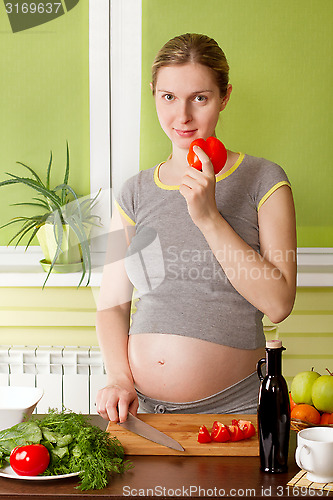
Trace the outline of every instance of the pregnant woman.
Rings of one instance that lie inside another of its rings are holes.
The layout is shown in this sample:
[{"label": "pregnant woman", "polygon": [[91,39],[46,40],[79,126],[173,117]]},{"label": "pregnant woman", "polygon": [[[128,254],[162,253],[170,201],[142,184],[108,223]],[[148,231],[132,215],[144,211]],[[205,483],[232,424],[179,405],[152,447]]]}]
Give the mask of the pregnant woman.
[{"label": "pregnant woman", "polygon": [[[230,98],[232,87],[229,82],[229,67],[224,53],[214,40],[205,35],[185,34],[169,40],[158,53],[153,64],[151,86],[160,125],[171,142],[171,154],[167,160],[140,172],[126,182],[118,195],[111,225],[110,251],[112,255],[112,235],[124,235],[124,259],[110,257],[104,268],[97,313],[97,333],[108,377],[108,385],[99,391],[96,402],[98,414],[111,421],[126,421],[128,411],[191,413],[256,413],[259,386],[255,371],[257,360],[263,356],[265,341],[262,322],[264,313],[275,324],[290,315],[294,302],[296,286],[296,238],[294,204],[290,184],[283,169],[271,161],[228,150],[226,164],[216,175],[208,155],[199,146],[193,149],[202,164],[202,171],[191,167],[187,160],[190,144],[194,139],[214,137],[217,123]],[[131,308],[133,287],[135,291],[135,311]]]}]

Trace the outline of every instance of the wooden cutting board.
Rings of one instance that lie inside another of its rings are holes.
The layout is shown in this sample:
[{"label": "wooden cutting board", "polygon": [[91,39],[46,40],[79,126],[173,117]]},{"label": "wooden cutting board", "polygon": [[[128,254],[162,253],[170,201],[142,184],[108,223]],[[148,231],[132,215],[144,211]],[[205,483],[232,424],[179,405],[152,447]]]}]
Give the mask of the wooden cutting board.
[{"label": "wooden cutting board", "polygon": [[[138,418],[178,441],[184,448],[186,452],[181,452],[158,444],[135,434],[129,431],[115,423],[109,422],[107,430],[112,436],[116,436],[123,446],[126,454],[131,455],[183,455],[196,456],[200,455],[213,456],[259,456],[259,445],[257,431],[257,415],[213,414],[138,414]],[[200,444],[197,440],[199,427],[205,424],[210,432],[214,421],[217,420],[226,425],[230,425],[233,419],[239,419],[250,420],[254,425],[256,429],[256,435],[252,438],[236,442],[216,443],[215,442]]]}]

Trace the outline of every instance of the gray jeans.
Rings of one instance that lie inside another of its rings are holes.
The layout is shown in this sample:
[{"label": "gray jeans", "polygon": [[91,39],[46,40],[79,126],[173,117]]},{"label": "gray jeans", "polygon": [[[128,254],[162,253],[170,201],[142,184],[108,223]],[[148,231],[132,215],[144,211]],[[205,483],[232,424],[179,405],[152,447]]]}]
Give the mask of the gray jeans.
[{"label": "gray jeans", "polygon": [[256,372],[254,372],[242,380],[223,390],[213,395],[199,400],[181,403],[156,400],[149,397],[137,391],[139,402],[139,413],[193,413],[222,414],[226,413],[253,414],[257,413],[258,395],[260,383]]}]

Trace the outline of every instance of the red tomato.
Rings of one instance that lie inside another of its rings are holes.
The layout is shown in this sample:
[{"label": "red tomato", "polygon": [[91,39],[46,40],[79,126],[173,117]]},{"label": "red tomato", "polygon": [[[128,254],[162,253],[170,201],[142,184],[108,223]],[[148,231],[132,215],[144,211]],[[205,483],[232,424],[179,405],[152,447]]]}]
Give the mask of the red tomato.
[{"label": "red tomato", "polygon": [[212,440],[208,430],[205,425],[202,425],[199,430],[198,438],[198,442],[201,443],[207,443],[212,441],[210,440]]},{"label": "red tomato", "polygon": [[233,420],[232,423],[236,422],[236,424],[241,430],[244,436],[244,439],[250,438],[256,434],[255,428],[251,421],[240,420],[236,421]]},{"label": "red tomato", "polygon": [[24,476],[36,476],[44,472],[48,466],[50,459],[49,453],[46,447],[40,444],[32,444],[19,447],[13,449],[10,455],[10,464],[13,470],[18,474]]},{"label": "red tomato", "polygon": [[195,140],[191,143],[187,157],[188,162],[190,165],[198,170],[202,170],[202,164],[198,157],[193,150],[193,146],[199,146],[209,157],[213,165],[215,174],[221,171],[225,164],[227,159],[227,152],[225,147],[222,142],[215,137],[208,137],[206,141],[201,138]]},{"label": "red tomato", "polygon": [[[231,437],[231,441],[238,441],[244,439],[244,435],[242,431],[237,424],[233,424],[228,426],[228,429]],[[236,422],[238,421],[234,421],[232,422]]]},{"label": "red tomato", "polygon": [[211,435],[212,440],[218,442],[225,442],[230,440],[230,434],[228,429],[227,426],[217,421],[216,420],[213,424]]}]

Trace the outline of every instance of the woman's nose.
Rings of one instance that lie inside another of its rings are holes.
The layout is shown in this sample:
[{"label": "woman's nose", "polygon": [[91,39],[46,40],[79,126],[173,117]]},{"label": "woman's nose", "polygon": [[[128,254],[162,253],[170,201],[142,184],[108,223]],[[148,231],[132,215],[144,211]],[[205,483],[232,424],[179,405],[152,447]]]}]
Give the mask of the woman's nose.
[{"label": "woman's nose", "polygon": [[180,106],[179,115],[181,123],[188,123],[192,118],[191,111],[189,103],[185,102],[184,102],[180,104]]}]

